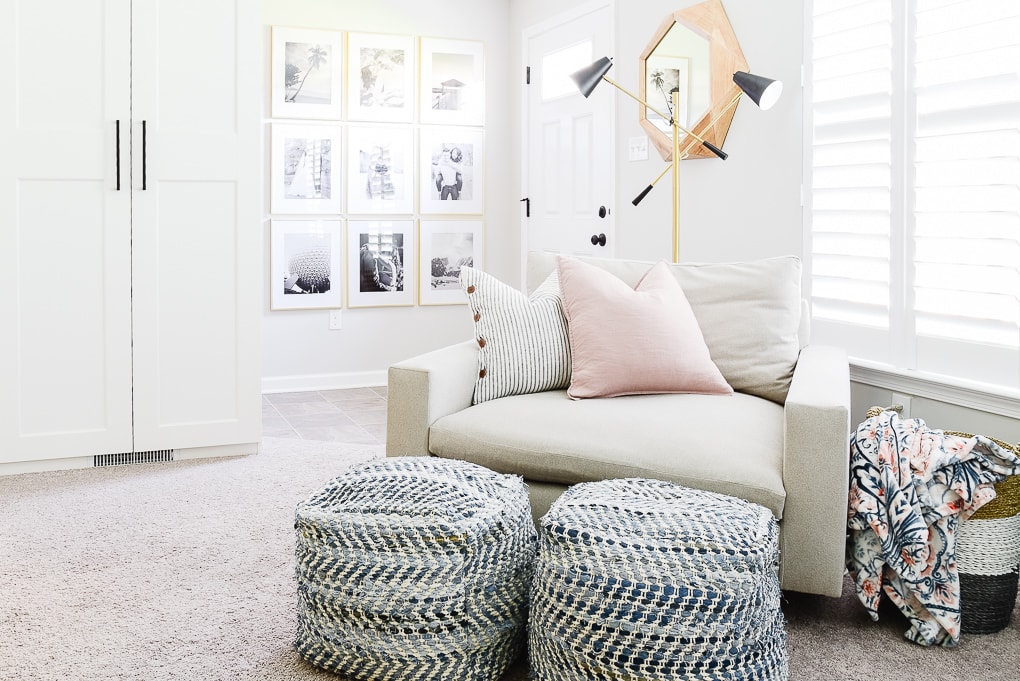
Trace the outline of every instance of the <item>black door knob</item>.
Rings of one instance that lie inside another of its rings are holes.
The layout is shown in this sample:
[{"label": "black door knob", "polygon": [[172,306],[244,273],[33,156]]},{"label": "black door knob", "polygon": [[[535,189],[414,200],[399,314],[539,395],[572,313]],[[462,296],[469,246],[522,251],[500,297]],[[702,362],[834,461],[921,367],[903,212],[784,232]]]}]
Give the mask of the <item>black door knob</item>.
[{"label": "black door knob", "polygon": [[591,241],[592,245],[597,245],[603,248],[606,244],[606,237],[604,233],[599,234],[591,236]]},{"label": "black door knob", "polygon": [[600,206],[598,210],[598,215],[600,218],[604,218],[608,215],[610,214],[610,210],[608,209],[604,206]]}]

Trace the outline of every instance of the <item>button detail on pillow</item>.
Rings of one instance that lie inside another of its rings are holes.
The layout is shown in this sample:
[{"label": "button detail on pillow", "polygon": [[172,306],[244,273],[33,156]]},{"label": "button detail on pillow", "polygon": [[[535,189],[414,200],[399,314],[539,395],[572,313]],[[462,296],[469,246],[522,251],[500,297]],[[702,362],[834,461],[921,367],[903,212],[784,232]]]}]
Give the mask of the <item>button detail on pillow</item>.
[{"label": "button detail on pillow", "polygon": [[484,272],[466,266],[461,268],[460,281],[468,295],[479,353],[479,372],[473,396],[474,404],[501,397],[566,388],[570,378],[570,355],[565,318],[562,311],[557,273],[553,272],[529,297]]},{"label": "button detail on pillow", "polygon": [[651,267],[633,289],[613,274],[575,258],[558,256],[557,263],[564,313],[567,320],[571,360],[571,377],[567,395],[574,399],[657,393],[692,393],[730,395],[733,391],[712,360],[700,328],[682,289],[664,261]]}]

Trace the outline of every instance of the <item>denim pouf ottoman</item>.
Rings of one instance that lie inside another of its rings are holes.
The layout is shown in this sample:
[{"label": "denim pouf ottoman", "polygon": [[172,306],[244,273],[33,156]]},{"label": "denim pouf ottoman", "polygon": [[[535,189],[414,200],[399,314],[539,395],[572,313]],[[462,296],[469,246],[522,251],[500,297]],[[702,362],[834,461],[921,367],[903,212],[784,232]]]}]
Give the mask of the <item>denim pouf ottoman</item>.
[{"label": "denim pouf ottoman", "polygon": [[542,519],[532,595],[529,652],[532,672],[539,681],[575,681],[595,679],[698,680],[778,680],[788,678],[785,623],[781,610],[778,576],[778,526],[769,509],[738,499],[655,480],[627,479],[580,484],[566,490]]},{"label": "denim pouf ottoman", "polygon": [[311,664],[356,680],[495,680],[524,649],[529,593],[537,536],[522,478],[498,474],[473,463],[424,457],[401,457],[374,461],[354,467],[296,506],[298,609],[297,651]]}]

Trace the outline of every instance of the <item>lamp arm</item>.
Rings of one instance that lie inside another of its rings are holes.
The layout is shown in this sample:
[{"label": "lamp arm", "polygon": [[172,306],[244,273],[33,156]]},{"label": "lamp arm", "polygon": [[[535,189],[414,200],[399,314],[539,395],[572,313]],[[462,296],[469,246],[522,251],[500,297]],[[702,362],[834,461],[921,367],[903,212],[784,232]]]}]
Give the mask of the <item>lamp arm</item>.
[{"label": "lamp arm", "polygon": [[602,79],[616,88],[642,105],[646,107],[661,117],[667,120],[672,120],[672,117],[666,114],[640,98],[614,80],[604,75]]},{"label": "lamp arm", "polygon": [[653,188],[666,174],[672,170],[672,164],[666,166],[666,168],[632,201],[632,205],[637,206]]},{"label": "lamp arm", "polygon": [[672,125],[701,143],[705,143],[703,139],[691,131],[682,126],[675,121],[673,116],[668,115],[653,106],[628,90],[612,79],[604,75],[602,79],[617,88],[622,92],[664,119],[670,121]]},{"label": "lamp arm", "polygon": [[743,93],[739,93],[731,99],[729,103],[714,116],[705,127],[706,131],[712,128],[721,117],[734,106],[735,106],[740,99]]},{"label": "lamp arm", "polygon": [[[632,201],[633,205],[637,206],[662,178],[674,167],[670,164]],[[739,101],[742,93],[737,93],[704,128],[707,132],[721,117]],[[688,132],[692,139],[686,144],[680,153],[680,158],[686,158],[696,144],[706,144],[703,140]],[[641,99],[631,93],[614,81],[604,76],[602,78],[626,94],[640,103],[645,104]],[[646,104],[652,111],[665,118],[662,113],[651,106]],[[673,125],[677,128],[684,130],[674,122]]]},{"label": "lamp arm", "polygon": [[[739,93],[730,100],[730,101],[716,116],[711,119],[704,129],[706,132],[711,129],[718,120],[739,101],[742,93]],[[689,141],[682,151],[681,158],[686,158],[697,142],[698,143],[706,144],[701,140],[696,139],[692,141]]]}]

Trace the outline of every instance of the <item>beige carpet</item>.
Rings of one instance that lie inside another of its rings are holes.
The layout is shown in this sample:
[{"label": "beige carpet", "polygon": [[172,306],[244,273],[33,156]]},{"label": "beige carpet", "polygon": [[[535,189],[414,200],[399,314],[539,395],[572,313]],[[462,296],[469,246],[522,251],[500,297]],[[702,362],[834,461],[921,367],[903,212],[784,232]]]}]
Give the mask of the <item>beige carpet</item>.
[{"label": "beige carpet", "polygon": [[[295,616],[295,586],[293,570],[293,512],[295,504],[351,464],[381,455],[383,448],[267,439],[262,454],[246,457],[0,477],[0,680],[104,680],[337,679],[304,663],[292,650]],[[1014,681],[1020,677],[1020,611],[1006,630],[996,635],[967,637],[957,650],[925,649],[902,639],[903,621],[894,610],[872,624],[848,589],[841,600],[790,594],[784,606],[788,619],[792,681],[879,681],[980,679]],[[528,677],[524,660],[504,680],[522,681]]]}]

